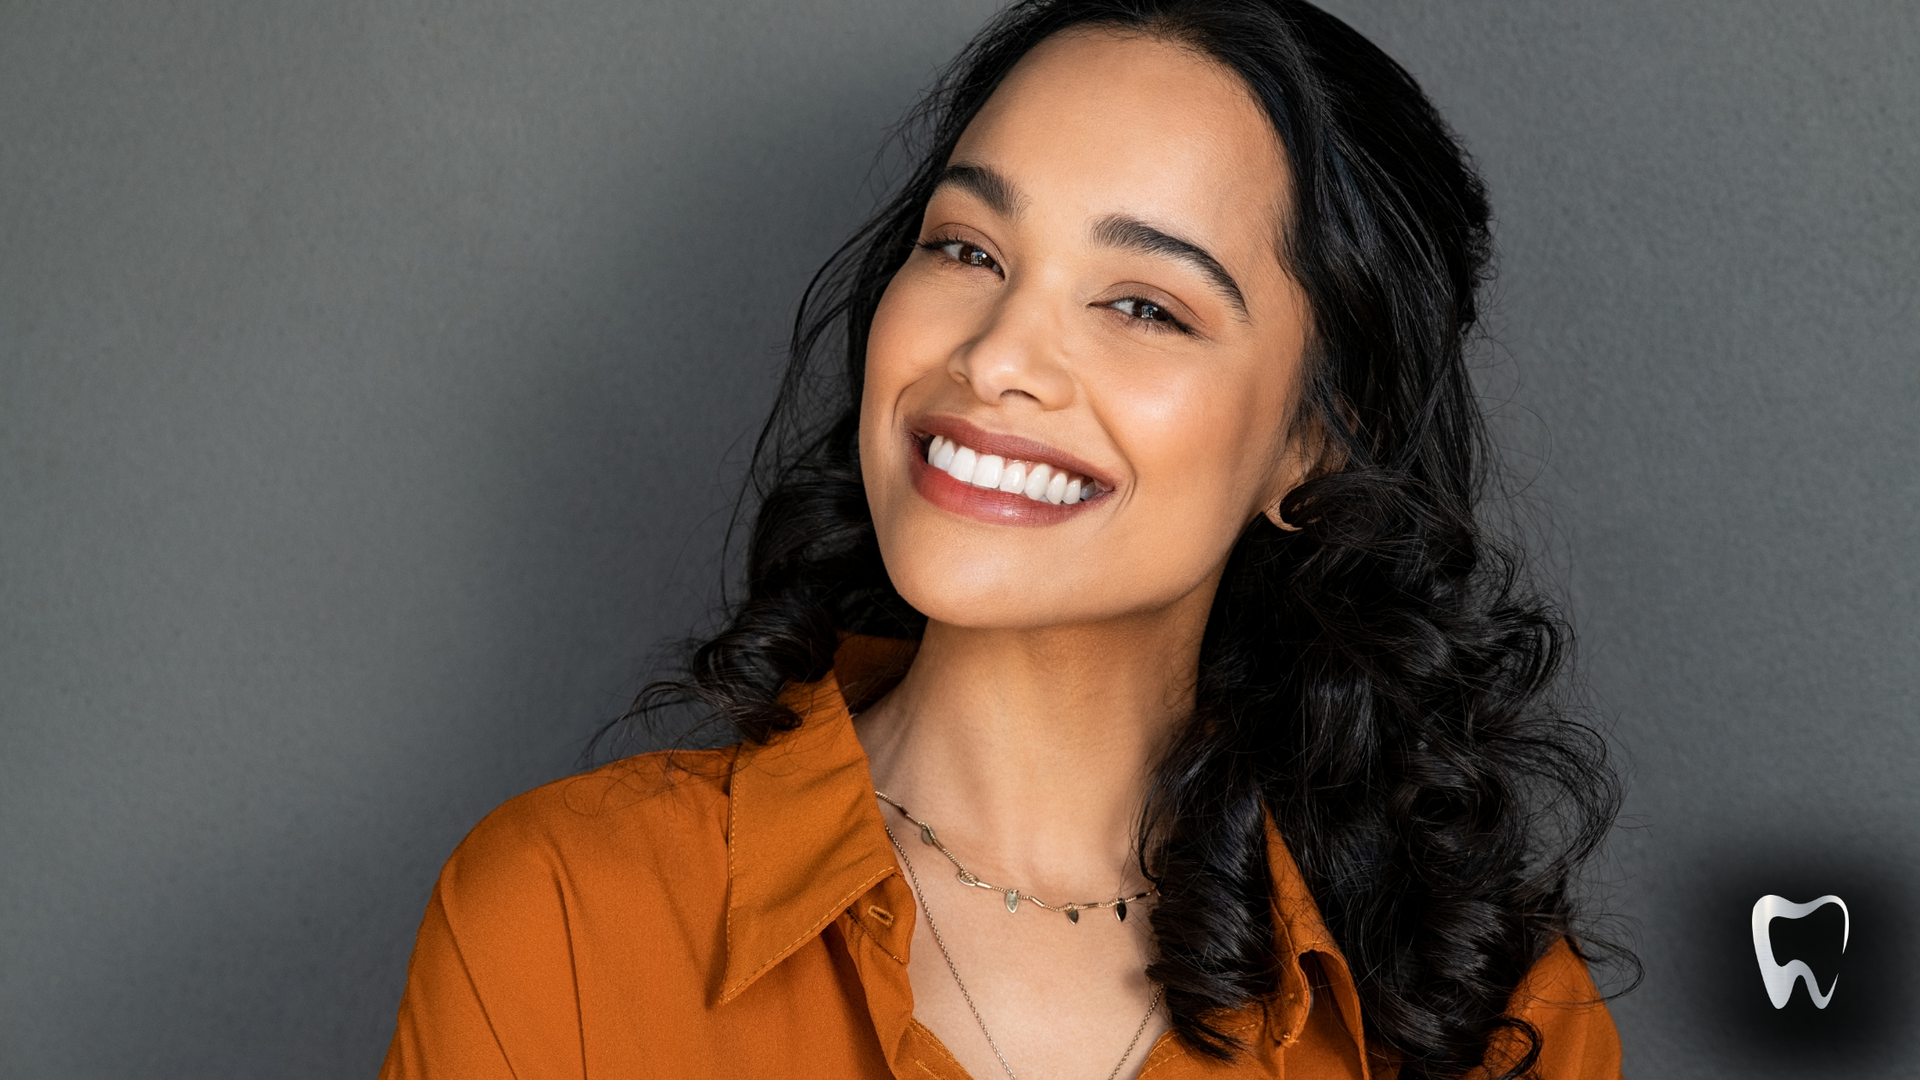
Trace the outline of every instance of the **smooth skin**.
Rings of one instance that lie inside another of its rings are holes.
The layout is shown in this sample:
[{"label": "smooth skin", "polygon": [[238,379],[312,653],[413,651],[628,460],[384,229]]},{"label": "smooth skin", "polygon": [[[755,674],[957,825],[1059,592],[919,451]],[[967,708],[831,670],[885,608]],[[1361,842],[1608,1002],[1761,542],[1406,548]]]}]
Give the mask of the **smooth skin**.
[{"label": "smooth skin", "polygon": [[[903,682],[855,721],[879,787],[908,805],[981,877],[1059,902],[1107,899],[1146,887],[1133,858],[1135,828],[1152,771],[1174,728],[1192,709],[1203,628],[1230,549],[1244,528],[1308,475],[1312,457],[1295,416],[1310,320],[1304,295],[1280,257],[1289,176],[1282,150],[1264,111],[1229,70],[1176,43],[1107,31],[1073,31],[1048,40],[1023,59],[968,128],[923,219],[922,244],[892,280],[872,322],[859,443],[866,488],[888,574],[904,598],[929,618],[923,644]],[[1010,916],[997,893],[962,886],[941,857],[883,806],[926,891],[926,903],[1007,1061],[1022,1078],[1105,1078],[1147,1009],[1150,932],[1144,909],[1121,924],[1109,911],[1085,912],[1079,922],[1028,907]],[[910,478],[926,421],[943,417],[1040,442],[1088,463],[1114,487],[1063,520],[1038,526],[986,521],[934,505]],[[1004,1076],[922,918],[917,919],[909,967],[916,1015],[977,1079]],[[1140,223],[1207,253],[1231,284],[1189,254],[1130,242],[1114,222]],[[1120,1073],[1131,1078],[1167,1024],[1163,1007]]]}]

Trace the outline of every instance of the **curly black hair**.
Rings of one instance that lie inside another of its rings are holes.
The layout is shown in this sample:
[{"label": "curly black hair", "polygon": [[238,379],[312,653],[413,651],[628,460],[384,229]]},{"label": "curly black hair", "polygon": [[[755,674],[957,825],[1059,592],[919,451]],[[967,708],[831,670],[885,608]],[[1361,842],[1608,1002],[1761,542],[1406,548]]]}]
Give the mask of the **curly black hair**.
[{"label": "curly black hair", "polygon": [[1151,35],[1196,50],[1236,73],[1271,118],[1293,181],[1281,257],[1311,303],[1311,334],[1302,412],[1281,422],[1313,424],[1325,446],[1320,469],[1281,503],[1288,531],[1256,517],[1232,550],[1203,641],[1195,710],[1158,769],[1142,822],[1141,867],[1159,887],[1151,978],[1164,985],[1175,1032],[1199,1052],[1226,1059],[1242,1048],[1217,1026],[1221,1013],[1273,993],[1279,971],[1263,832],[1268,813],[1278,825],[1358,982],[1369,1043],[1400,1059],[1406,1080],[1461,1076],[1488,1060],[1508,1078],[1528,1075],[1539,1056],[1539,1033],[1506,1009],[1520,979],[1554,942],[1574,939],[1573,874],[1609,831],[1620,796],[1602,741],[1559,702],[1569,634],[1556,606],[1527,582],[1517,546],[1500,540],[1478,515],[1494,461],[1466,360],[1491,257],[1487,193],[1457,140],[1406,70],[1344,23],[1300,0],[1024,0],[994,18],[945,72],[902,129],[921,151],[903,185],[818,273],[801,301],[779,398],[758,442],[743,506],[755,506],[744,588],[715,637],[691,643],[684,676],[646,688],[628,718],[690,704],[735,740],[764,741],[800,722],[778,699],[783,686],[826,676],[842,630],[917,639],[926,621],[895,592],[883,564],[861,481],[857,444],[867,334],[880,296],[916,241],[924,209],[960,134],[1015,63],[1040,41],[1072,27]]}]

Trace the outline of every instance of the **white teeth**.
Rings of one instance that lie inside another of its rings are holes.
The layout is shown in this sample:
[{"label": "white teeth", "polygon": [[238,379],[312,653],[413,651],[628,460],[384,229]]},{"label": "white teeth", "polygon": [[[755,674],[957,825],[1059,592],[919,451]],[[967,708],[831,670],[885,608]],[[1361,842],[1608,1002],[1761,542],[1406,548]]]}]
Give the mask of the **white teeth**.
[{"label": "white teeth", "polygon": [[947,473],[955,480],[985,489],[1020,495],[1032,500],[1057,505],[1068,505],[1093,499],[1097,493],[1095,482],[1048,465],[1007,459],[1000,455],[983,454],[943,436],[933,436],[926,446],[926,460],[933,467]]},{"label": "white teeth", "polygon": [[984,455],[979,458],[971,482],[976,486],[984,488],[997,488],[1000,482],[1005,459],[994,455]]},{"label": "white teeth", "polygon": [[1037,501],[1044,501],[1045,493],[1053,472],[1050,466],[1042,464],[1031,467],[1023,492],[1027,498]]},{"label": "white teeth", "polygon": [[978,456],[974,450],[968,447],[960,446],[955,453],[951,463],[946,470],[952,478],[963,483],[971,483],[978,461]]}]

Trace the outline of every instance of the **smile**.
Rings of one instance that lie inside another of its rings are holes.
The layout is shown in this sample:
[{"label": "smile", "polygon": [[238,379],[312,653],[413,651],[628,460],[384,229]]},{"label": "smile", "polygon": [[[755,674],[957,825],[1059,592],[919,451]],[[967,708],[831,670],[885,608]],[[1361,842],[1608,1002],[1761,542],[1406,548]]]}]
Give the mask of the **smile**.
[{"label": "smile", "polygon": [[942,510],[986,524],[1013,526],[1047,526],[1059,524],[1110,505],[1116,492],[1114,480],[1095,472],[1095,467],[1045,443],[1007,433],[985,430],[959,417],[937,415],[920,418],[914,427],[904,432],[911,483],[921,496]]},{"label": "smile", "polygon": [[1044,463],[1029,462],[981,452],[941,435],[934,435],[925,446],[925,461],[958,482],[983,489],[1021,496],[1035,502],[1056,505],[1069,505],[1092,499],[1099,494],[1098,484],[1090,479]]}]

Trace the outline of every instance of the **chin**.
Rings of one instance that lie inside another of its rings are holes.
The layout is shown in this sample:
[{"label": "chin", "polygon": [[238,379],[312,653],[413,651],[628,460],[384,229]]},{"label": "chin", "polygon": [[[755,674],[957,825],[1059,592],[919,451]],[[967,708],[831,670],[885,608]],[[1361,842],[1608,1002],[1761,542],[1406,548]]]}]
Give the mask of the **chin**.
[{"label": "chin", "polygon": [[1025,629],[1040,628],[1063,621],[1061,608],[1050,596],[1037,596],[991,574],[977,574],[951,567],[919,573],[895,574],[889,573],[904,600],[929,619],[949,625],[974,629]]},{"label": "chin", "polygon": [[967,629],[1037,629],[1103,617],[1075,593],[1084,591],[1078,580],[1065,580],[1012,558],[934,558],[926,546],[910,557],[883,546],[883,556],[893,585],[907,603],[931,620]]},{"label": "chin", "polygon": [[932,621],[970,630],[1028,631],[1109,622],[1174,605],[1193,586],[1133,580],[1134,589],[1120,595],[1108,582],[1128,579],[1126,574],[1099,574],[1083,561],[1070,576],[1059,572],[1060,558],[1052,555],[1040,568],[1012,558],[963,558],[899,557],[883,543],[883,554],[891,581],[904,600]]}]

